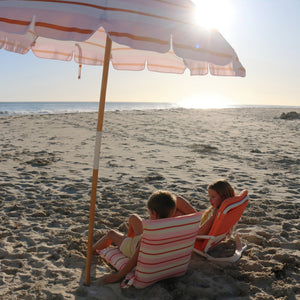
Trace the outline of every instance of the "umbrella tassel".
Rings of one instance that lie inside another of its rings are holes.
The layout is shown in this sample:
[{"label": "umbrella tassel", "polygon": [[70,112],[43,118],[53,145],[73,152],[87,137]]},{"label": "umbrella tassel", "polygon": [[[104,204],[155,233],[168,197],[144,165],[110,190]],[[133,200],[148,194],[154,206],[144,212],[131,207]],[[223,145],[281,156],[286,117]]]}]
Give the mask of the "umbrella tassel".
[{"label": "umbrella tassel", "polygon": [[78,79],[81,79],[81,72],[82,66],[83,65],[79,64],[78,75]]}]

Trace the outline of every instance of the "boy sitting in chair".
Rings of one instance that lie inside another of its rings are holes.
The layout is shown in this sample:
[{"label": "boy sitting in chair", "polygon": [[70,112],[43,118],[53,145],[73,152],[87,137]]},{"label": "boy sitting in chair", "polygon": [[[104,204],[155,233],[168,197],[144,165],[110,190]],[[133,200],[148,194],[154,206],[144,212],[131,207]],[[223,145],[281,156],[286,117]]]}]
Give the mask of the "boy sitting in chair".
[{"label": "boy sitting in chair", "polygon": [[[123,254],[129,258],[129,260],[123,268],[119,272],[113,273],[103,277],[103,283],[112,283],[120,281],[124,277],[136,266],[139,253],[141,239],[143,231],[143,225],[142,220],[138,215],[134,214],[129,217],[129,227],[127,235],[121,233],[114,230],[109,230],[108,233],[93,245],[93,254],[97,254],[97,250],[101,250],[108,247],[111,244],[116,245]],[[150,219],[153,220],[173,217],[180,208],[185,205],[184,201],[179,200],[176,206],[176,197],[171,193],[167,191],[157,191],[150,196],[147,203],[147,207],[150,215]]]}]

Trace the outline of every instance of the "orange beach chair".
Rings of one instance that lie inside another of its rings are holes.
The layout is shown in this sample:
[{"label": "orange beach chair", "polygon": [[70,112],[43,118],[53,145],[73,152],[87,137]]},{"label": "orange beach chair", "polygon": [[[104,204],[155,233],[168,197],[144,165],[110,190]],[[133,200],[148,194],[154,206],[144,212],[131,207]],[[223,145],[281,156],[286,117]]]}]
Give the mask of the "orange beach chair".
[{"label": "orange beach chair", "polygon": [[219,209],[211,229],[208,235],[198,235],[195,244],[194,248],[194,252],[203,256],[210,260],[228,262],[235,262],[240,259],[243,252],[248,246],[242,243],[238,235],[235,235],[236,249],[234,255],[230,257],[218,257],[216,258],[209,255],[208,251],[225,239],[225,238],[230,236],[232,233],[234,225],[239,221],[248,202],[248,191],[244,189],[239,196],[232,197],[225,200],[221,205]]}]

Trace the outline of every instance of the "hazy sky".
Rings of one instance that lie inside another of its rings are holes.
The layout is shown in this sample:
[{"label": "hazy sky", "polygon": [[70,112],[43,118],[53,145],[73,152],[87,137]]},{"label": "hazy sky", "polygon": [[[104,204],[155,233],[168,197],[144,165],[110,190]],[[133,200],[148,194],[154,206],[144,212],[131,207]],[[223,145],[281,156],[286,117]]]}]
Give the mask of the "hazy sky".
[{"label": "hazy sky", "polygon": [[[237,53],[241,62],[246,69],[246,78],[232,77],[190,76],[188,70],[184,75],[164,74],[146,71],[137,72],[119,71],[110,68],[107,95],[107,101],[126,101],[193,102],[204,103],[208,98],[210,103],[221,102],[232,104],[242,104],[283,105],[300,106],[300,0],[230,0],[233,13],[218,28]],[[102,67],[96,66],[83,66],[81,80],[77,80],[78,66],[73,62],[63,62],[36,58],[30,53],[22,55],[0,50],[0,64],[1,68],[0,77],[0,101],[98,101],[102,71]]]}]

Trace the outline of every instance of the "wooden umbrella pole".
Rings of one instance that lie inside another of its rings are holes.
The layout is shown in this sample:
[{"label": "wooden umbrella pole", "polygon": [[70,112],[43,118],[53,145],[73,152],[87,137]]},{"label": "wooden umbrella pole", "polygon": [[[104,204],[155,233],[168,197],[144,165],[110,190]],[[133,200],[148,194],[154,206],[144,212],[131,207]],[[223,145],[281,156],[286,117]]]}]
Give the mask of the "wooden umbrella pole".
[{"label": "wooden umbrella pole", "polygon": [[90,285],[91,257],[92,259],[93,234],[94,228],[95,210],[96,198],[98,175],[99,163],[101,144],[102,132],[104,116],[104,113],[106,94],[109,66],[112,41],[107,35],[104,61],[102,77],[101,90],[99,107],[98,116],[97,131],[95,148],[94,159],[93,173],[92,184],[91,197],[90,206],[89,223],[88,242],[87,251],[86,268],[85,285]]}]

